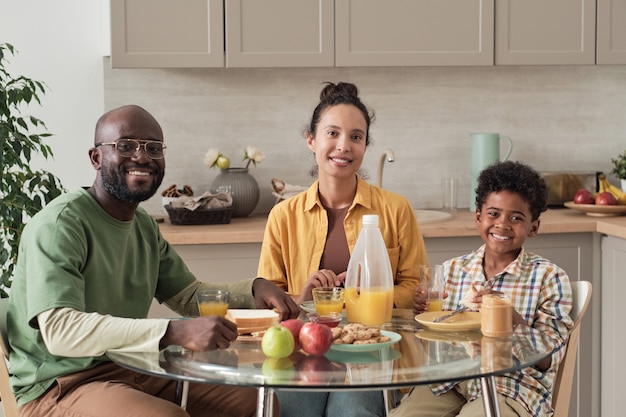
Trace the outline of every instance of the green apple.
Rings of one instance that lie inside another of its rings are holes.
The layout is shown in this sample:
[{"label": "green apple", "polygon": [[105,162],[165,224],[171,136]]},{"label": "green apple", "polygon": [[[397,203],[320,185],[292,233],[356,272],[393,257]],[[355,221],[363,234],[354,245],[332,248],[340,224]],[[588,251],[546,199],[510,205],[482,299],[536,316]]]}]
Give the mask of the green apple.
[{"label": "green apple", "polygon": [[224,156],[219,156],[216,162],[217,166],[221,169],[224,170],[229,168],[230,166],[230,159]]},{"label": "green apple", "polygon": [[263,353],[268,357],[273,358],[284,358],[290,356],[294,350],[295,344],[294,338],[290,330],[280,325],[275,325],[266,330],[262,338],[262,345],[261,345]]},{"label": "green apple", "polygon": [[280,383],[291,382],[295,375],[295,367],[293,361],[288,357],[286,358],[266,358],[262,365],[262,372],[268,382],[273,383]]}]

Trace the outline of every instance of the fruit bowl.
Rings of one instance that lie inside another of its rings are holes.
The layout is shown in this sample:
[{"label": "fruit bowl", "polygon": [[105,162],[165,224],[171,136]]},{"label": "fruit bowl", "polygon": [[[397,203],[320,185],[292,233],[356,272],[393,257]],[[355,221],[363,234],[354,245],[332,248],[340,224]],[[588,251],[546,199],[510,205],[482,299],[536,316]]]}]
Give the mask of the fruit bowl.
[{"label": "fruit bowl", "polygon": [[585,213],[586,215],[596,217],[604,217],[617,216],[626,214],[626,205],[607,205],[585,204],[577,204],[572,201],[569,201],[564,203],[565,206],[571,209],[577,210]]}]

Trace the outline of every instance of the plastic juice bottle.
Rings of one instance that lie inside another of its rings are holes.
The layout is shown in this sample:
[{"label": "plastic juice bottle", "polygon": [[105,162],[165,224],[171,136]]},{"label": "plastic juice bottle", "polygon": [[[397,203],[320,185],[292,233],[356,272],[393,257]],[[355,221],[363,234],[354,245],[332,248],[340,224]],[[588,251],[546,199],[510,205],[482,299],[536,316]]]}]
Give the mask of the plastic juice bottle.
[{"label": "plastic juice bottle", "polygon": [[345,302],[348,322],[357,322],[367,325],[379,325],[391,321],[393,305],[393,295],[394,287],[390,262],[386,246],[378,225],[378,215],[364,215],[362,221],[363,225],[350,258],[345,285]]}]

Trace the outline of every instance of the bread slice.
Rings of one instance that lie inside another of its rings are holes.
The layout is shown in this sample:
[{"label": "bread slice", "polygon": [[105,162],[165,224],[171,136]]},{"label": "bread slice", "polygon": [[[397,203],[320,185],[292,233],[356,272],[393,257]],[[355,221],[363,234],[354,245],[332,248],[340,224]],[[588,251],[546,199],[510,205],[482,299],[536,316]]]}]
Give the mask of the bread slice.
[{"label": "bread slice", "polygon": [[272,310],[260,309],[229,309],[226,314],[226,318],[236,323],[240,334],[249,333],[253,331],[257,331],[266,329],[269,327],[279,323],[279,314]]}]

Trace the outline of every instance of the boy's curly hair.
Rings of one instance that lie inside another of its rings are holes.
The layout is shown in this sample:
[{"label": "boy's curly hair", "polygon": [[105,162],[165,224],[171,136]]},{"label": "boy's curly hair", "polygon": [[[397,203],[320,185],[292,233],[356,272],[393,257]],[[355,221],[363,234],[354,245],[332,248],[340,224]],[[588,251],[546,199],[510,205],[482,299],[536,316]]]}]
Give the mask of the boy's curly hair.
[{"label": "boy's curly hair", "polygon": [[529,204],[533,222],[537,220],[542,212],[547,211],[548,187],[545,181],[533,168],[520,162],[508,161],[503,162],[497,162],[484,169],[479,175],[475,201],[477,209],[480,211],[489,194],[496,192],[507,191],[518,194]]}]

